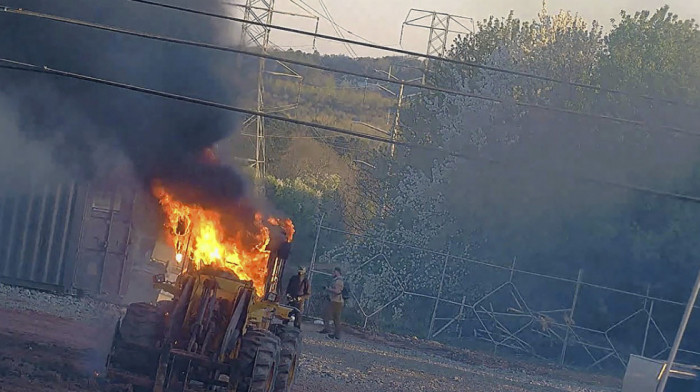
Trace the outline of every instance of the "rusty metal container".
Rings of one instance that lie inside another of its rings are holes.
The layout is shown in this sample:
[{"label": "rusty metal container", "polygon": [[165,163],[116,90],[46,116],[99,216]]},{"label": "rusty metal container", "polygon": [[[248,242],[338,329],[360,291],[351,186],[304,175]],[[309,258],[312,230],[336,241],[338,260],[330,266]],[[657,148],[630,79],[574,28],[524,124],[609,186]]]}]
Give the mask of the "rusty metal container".
[{"label": "rusty metal container", "polygon": [[[144,215],[145,206],[137,205],[140,193],[133,188],[121,187],[118,191],[102,189],[94,184],[62,183],[34,185],[20,193],[16,190],[0,192],[0,282],[15,285],[63,293],[89,296],[116,303],[122,303],[127,293],[133,265],[149,261],[155,240],[152,228],[134,227],[134,212]],[[130,254],[132,248],[137,251]]]},{"label": "rusty metal container", "polygon": [[114,192],[105,191],[95,187],[89,187],[86,193],[86,202],[82,204],[83,211],[76,211],[76,218],[81,220],[80,228],[78,233],[76,251],[68,255],[74,259],[74,267],[73,276],[68,278],[72,281],[72,289],[96,297],[103,298],[112,302],[118,302],[118,298],[126,292],[132,261],[127,257],[132,233],[132,219],[135,197],[135,193],[126,191]]},{"label": "rusty metal container", "polygon": [[39,186],[23,192],[8,192],[0,197],[0,281],[7,283],[50,290],[69,290],[72,285],[70,277],[72,269],[70,253],[74,251],[72,246],[76,244],[75,238],[76,220],[74,212],[77,206],[84,203],[85,195],[75,183]]}]

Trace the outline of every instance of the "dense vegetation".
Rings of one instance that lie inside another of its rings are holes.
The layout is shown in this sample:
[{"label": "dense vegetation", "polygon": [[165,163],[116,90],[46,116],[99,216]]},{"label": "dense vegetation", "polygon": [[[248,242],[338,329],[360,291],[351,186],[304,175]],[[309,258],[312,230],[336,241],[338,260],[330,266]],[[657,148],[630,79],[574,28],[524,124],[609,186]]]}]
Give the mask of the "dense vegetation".
[{"label": "dense vegetation", "polygon": [[[320,249],[320,261],[355,266],[380,252],[388,257],[390,268],[375,262],[354,277],[358,300],[370,311],[397,295],[396,279],[411,291],[435,295],[441,262],[427,253],[381,244],[382,238],[506,265],[516,258],[521,269],[571,278],[582,268],[587,282],[684,301],[700,263],[696,238],[700,233],[700,205],[693,201],[609,184],[623,184],[670,193],[700,196],[700,130],[700,32],[694,21],[680,19],[666,7],[653,12],[622,13],[608,32],[567,12],[549,16],[544,10],[535,21],[520,21],[512,15],[481,21],[477,32],[455,40],[450,57],[557,79],[602,86],[607,90],[594,90],[473,68],[436,64],[428,78],[432,84],[501,100],[497,103],[463,96],[425,93],[402,108],[401,139],[468,155],[469,160],[423,150],[399,148],[393,160],[383,146],[282,124],[270,124],[270,135],[286,135],[292,139],[268,139],[270,195],[300,222],[299,262],[307,263],[315,232],[314,222],[325,212],[327,225],[366,235],[362,237],[334,237]],[[364,81],[306,70],[299,108],[289,115],[350,129],[355,118],[389,130],[395,97],[375,89],[364,89]],[[468,304],[493,287],[502,277],[491,270],[453,259],[449,266],[443,295],[458,303],[465,296]],[[375,320],[383,327],[405,332],[424,333],[429,313],[433,302],[409,299],[394,302]],[[600,293],[588,293],[588,310],[578,315],[578,323],[601,329],[621,317],[624,306]],[[402,61],[421,66],[417,61],[397,58],[352,60],[347,58],[289,53],[297,57],[343,69],[368,72]],[[570,302],[572,287],[545,287],[543,280],[523,284],[524,295],[543,307]],[[294,81],[269,81],[267,89],[275,96],[293,101],[298,91]],[[678,322],[678,309],[658,313],[669,329]],[[561,112],[546,111],[520,103],[557,107]],[[593,113],[597,116],[566,114],[566,110]],[[416,75],[410,67],[400,78],[409,79]],[[372,168],[358,166],[357,161],[372,162]],[[609,90],[627,90],[634,95],[618,94]]]},{"label": "dense vegetation", "polygon": [[[281,209],[293,217],[297,227],[294,263],[309,263],[318,219],[324,214],[326,223],[356,232],[367,230],[380,205],[380,182],[384,179],[370,167],[384,164],[384,147],[379,143],[334,134],[278,121],[265,120],[266,146],[267,196]],[[296,66],[290,67],[298,76],[274,61],[266,61],[264,110],[294,118],[385,137],[394,121],[396,98],[398,87],[373,81]],[[376,76],[387,76],[377,71],[392,72],[393,77],[403,80],[415,79],[421,76],[421,63],[416,60],[397,57],[352,59],[345,56],[324,56],[288,50],[275,55],[332,68]],[[242,129],[239,134],[219,145],[219,153],[224,159],[232,155],[246,160],[255,156],[255,127],[253,122]],[[247,78],[243,78],[243,90],[254,91],[259,61],[251,58],[241,64]],[[248,94],[241,104],[248,107],[256,107],[256,94]],[[405,94],[416,92],[407,88]]]}]

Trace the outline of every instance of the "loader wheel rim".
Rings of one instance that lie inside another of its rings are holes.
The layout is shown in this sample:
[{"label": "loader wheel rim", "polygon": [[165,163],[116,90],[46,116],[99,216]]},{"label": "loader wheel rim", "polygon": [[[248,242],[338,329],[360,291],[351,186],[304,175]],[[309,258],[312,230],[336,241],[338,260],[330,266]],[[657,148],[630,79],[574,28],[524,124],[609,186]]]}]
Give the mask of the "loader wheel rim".
[{"label": "loader wheel rim", "polygon": [[295,355],[292,360],[289,371],[287,379],[287,387],[291,386],[294,380],[296,367],[297,363],[297,356]]},{"label": "loader wheel rim", "polygon": [[234,348],[231,353],[230,352],[229,358],[234,359],[239,357],[240,351],[242,344],[242,338],[240,337],[238,338],[237,339]]},{"label": "loader wheel rim", "polygon": [[235,358],[237,358],[239,356],[241,347],[242,345],[242,339],[240,338],[238,338],[237,341],[235,348]]},{"label": "loader wheel rim", "polygon": [[269,371],[266,386],[266,391],[272,391],[273,385],[274,387],[275,373],[275,368],[276,364],[273,363]]}]

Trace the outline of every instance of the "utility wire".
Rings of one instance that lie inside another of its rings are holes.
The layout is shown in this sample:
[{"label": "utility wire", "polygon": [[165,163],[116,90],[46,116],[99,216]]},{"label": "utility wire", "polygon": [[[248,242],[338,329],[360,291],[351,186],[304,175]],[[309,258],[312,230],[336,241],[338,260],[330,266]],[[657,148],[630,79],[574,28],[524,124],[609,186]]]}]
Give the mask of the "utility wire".
[{"label": "utility wire", "polygon": [[[270,134],[264,136],[267,138],[290,139],[328,139],[340,137],[340,136],[333,135],[329,136],[328,135],[324,136],[312,136],[280,135],[274,135],[276,134],[268,135]],[[254,136],[256,135],[246,134],[246,136]]]},{"label": "utility wire", "polygon": [[[127,35],[154,40],[203,48],[264,58],[330,72],[345,74],[361,78],[411,87],[488,101],[493,103],[504,104],[510,103],[518,106],[549,111],[590,118],[618,122],[652,130],[656,127],[666,131],[698,137],[699,133],[668,125],[651,125],[642,121],[611,116],[591,113],[524,102],[513,100],[505,101],[499,98],[417,83],[363,74],[358,72],[338,70],[333,68],[264,53],[211,44],[198,41],[187,40],[130,30],[58,16],[20,9],[0,6],[0,12],[43,19]],[[127,0],[131,1],[145,1],[143,0]]]},{"label": "utility wire", "polygon": [[496,72],[509,74],[553,83],[564,84],[586,89],[620,95],[658,101],[670,104],[686,106],[696,109],[700,109],[697,105],[665,98],[654,97],[649,95],[629,92],[617,89],[613,89],[572,81],[567,81],[545,76],[519,71],[450,58],[441,57],[377,44],[368,42],[364,42],[317,33],[289,27],[248,20],[241,18],[201,11],[190,8],[161,3],[149,0],[125,0],[138,3],[159,7],[231,21],[251,24],[282,31],[350,44],[416,57]]},{"label": "utility wire", "polygon": [[0,65],[0,68],[11,70],[35,72],[39,73],[50,74],[91,82],[162,97],[221,109],[245,114],[253,116],[261,116],[272,120],[276,120],[314,128],[318,128],[350,136],[381,142],[409,146],[410,144],[364,133],[291,118],[283,116],[236,107],[234,106],[187,96],[147,88],[71,72],[14,60],[4,58],[0,58],[0,63],[9,64],[5,66]]},{"label": "utility wire", "polygon": [[[330,12],[326,6],[323,0],[319,0],[321,6],[337,35],[344,39],[345,37],[340,30],[338,25],[333,18]],[[356,58],[357,54],[354,50],[349,44],[345,43],[345,46],[349,52],[351,56]]]},{"label": "utility wire", "polygon": [[476,157],[461,153],[445,150],[444,148],[399,141],[336,127],[286,117],[233,106],[216,102],[161,91],[81,74],[65,71],[4,58],[0,58],[0,63],[8,64],[5,66],[0,65],[4,69],[45,73],[119,88],[189,103],[255,116],[259,116],[274,120],[282,121],[326,131],[404,147],[410,149],[427,151],[474,162],[481,162],[504,168],[535,171],[550,175],[579,180],[596,184],[619,188],[647,194],[700,204],[700,197],[693,196],[657,190],[642,186],[617,182],[610,180],[571,174],[560,170],[531,168],[517,163],[511,163],[492,159]]},{"label": "utility wire", "polygon": [[368,43],[376,44],[375,43],[365,38],[354,33],[340,25],[329,19],[317,10],[311,6],[303,0],[296,0],[305,6],[309,8],[312,12],[308,11],[294,0],[290,0],[290,1],[303,9],[307,12],[311,13],[315,13],[322,18],[330,22],[335,24],[337,27],[343,30],[350,35],[354,36]]},{"label": "utility wire", "polygon": [[[316,14],[317,16],[327,20],[335,31],[340,37],[345,38],[342,34],[338,29],[338,28],[346,30],[333,21],[331,15],[325,15],[321,13],[302,0],[298,0],[301,4],[294,0],[291,0],[292,3],[306,12],[310,14]],[[349,44],[342,44],[351,56],[357,57],[357,55]]]}]

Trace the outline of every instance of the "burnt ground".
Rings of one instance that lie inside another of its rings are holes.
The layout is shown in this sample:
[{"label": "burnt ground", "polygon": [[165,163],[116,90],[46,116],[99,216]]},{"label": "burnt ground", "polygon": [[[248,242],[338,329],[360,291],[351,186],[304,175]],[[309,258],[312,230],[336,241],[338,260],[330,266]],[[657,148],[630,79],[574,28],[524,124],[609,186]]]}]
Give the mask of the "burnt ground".
[{"label": "burnt ground", "polygon": [[[620,383],[618,379],[558,369],[546,364],[512,360],[478,352],[454,349],[434,343],[388,335],[368,335],[358,331],[349,331],[340,342],[315,332],[319,327],[307,323],[304,327],[304,348],[293,392],[408,391],[458,391],[463,392],[520,391],[553,392],[562,391],[591,392],[620,390]],[[55,301],[40,302],[40,306],[27,302],[25,296],[19,299],[10,299],[0,289],[0,391],[23,392],[96,392],[100,390],[95,376],[101,372],[111,339],[117,314],[92,305],[86,307],[79,303],[60,304]]]}]

